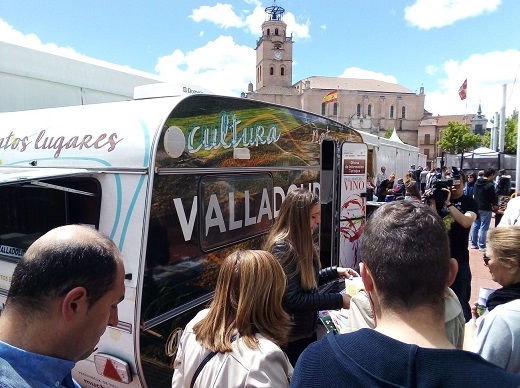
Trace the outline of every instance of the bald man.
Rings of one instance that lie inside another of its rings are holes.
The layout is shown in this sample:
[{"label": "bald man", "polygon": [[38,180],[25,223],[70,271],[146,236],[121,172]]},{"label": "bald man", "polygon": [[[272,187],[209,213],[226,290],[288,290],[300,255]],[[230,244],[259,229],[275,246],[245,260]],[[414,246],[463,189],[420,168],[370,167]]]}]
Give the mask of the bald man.
[{"label": "bald man", "polygon": [[53,229],[34,242],[26,252],[15,268],[5,307],[0,318],[0,386],[17,387],[80,387],[72,378],[71,371],[77,361],[87,358],[91,354],[107,326],[115,326],[118,322],[118,305],[124,298],[124,267],[120,251],[112,241],[91,227],[79,225],[68,225]]}]

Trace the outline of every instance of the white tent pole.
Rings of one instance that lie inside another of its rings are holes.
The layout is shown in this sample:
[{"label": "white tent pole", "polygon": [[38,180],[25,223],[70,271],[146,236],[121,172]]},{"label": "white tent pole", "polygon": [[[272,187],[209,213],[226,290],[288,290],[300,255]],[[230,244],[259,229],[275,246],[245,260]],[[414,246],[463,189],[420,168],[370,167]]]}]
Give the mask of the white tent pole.
[{"label": "white tent pole", "polygon": [[517,194],[520,190],[520,115],[518,115],[518,125],[516,135],[516,176],[515,191]]},{"label": "white tent pole", "polygon": [[500,115],[500,129],[498,139],[498,144],[499,152],[504,153],[505,132],[506,110],[506,94],[507,86],[505,83],[503,86],[503,102]]}]

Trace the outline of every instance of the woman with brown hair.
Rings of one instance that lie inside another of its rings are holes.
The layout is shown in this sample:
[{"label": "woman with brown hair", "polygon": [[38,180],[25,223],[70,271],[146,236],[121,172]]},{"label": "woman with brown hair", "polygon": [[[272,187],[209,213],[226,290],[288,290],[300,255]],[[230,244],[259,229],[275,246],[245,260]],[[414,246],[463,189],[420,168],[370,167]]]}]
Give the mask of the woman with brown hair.
[{"label": "woman with brown hair", "polygon": [[421,195],[417,181],[414,179],[413,174],[412,172],[407,172],[404,179],[405,191],[405,200],[421,200]]},{"label": "woman with brown hair", "polygon": [[237,251],[229,256],[222,263],[217,282],[214,298],[208,309],[200,311],[193,320],[188,323],[181,338],[174,364],[172,387],[288,387],[293,368],[281,348],[287,341],[291,320],[282,307],[282,298],[285,292],[286,278],[282,267],[269,252],[257,250]]},{"label": "woman with brown hair", "polygon": [[280,208],[279,215],[268,236],[264,245],[264,249],[270,251],[280,262],[287,276],[288,284],[283,300],[283,306],[292,318],[293,324],[289,337],[289,342],[286,352],[293,366],[301,353],[309,344],[317,339],[316,331],[317,327],[317,312],[321,310],[346,308],[350,307],[350,296],[337,293],[318,293],[318,286],[339,278],[351,275],[360,276],[353,270],[348,268],[332,267],[321,269],[317,250],[313,241],[313,231],[320,223],[320,205],[318,197],[308,190],[296,189],[289,193]]}]

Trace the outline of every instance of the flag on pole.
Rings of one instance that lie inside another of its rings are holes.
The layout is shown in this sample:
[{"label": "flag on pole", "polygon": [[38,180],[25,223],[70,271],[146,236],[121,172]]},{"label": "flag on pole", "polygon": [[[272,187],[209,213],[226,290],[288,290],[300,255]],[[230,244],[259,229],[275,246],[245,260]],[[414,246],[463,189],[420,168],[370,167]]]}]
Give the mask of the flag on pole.
[{"label": "flag on pole", "polygon": [[335,90],[330,92],[323,98],[322,103],[325,103],[336,102],[338,97],[338,90]]},{"label": "flag on pole", "polygon": [[467,78],[463,83],[459,89],[458,93],[461,99],[462,100],[466,99],[467,95]]}]

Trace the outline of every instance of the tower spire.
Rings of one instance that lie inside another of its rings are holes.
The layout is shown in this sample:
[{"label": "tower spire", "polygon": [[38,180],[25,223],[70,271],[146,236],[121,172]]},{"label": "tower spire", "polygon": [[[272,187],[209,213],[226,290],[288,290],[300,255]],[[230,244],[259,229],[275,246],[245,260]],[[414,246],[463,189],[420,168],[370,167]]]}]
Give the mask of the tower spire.
[{"label": "tower spire", "polygon": [[273,0],[273,5],[265,8],[265,12],[269,15],[269,20],[274,20],[281,21],[282,19],[283,14],[285,13],[285,9],[283,7],[276,5],[276,0]]}]

